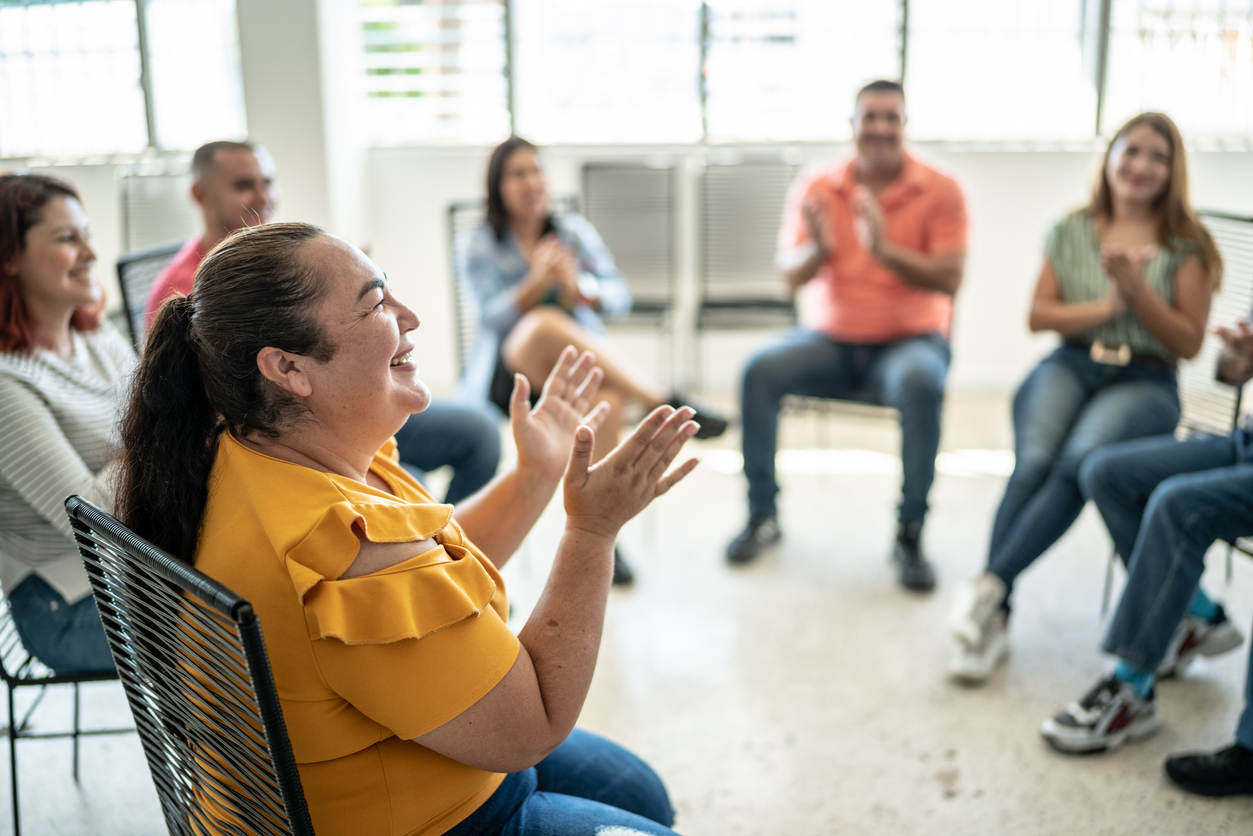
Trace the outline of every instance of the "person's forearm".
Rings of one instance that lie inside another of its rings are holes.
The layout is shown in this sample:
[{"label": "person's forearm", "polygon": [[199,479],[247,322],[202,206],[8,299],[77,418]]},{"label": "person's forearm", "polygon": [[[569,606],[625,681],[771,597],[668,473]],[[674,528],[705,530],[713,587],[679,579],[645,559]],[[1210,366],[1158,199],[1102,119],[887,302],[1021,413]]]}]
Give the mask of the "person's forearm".
[{"label": "person's forearm", "polygon": [[776,261],[782,276],[790,292],[794,293],[814,277],[828,255],[815,245],[810,243],[780,254]]},{"label": "person's forearm", "polygon": [[1204,338],[1204,319],[1198,322],[1170,305],[1145,284],[1141,284],[1133,298],[1128,299],[1128,304],[1138,315],[1151,334],[1173,353],[1185,359],[1193,357],[1199,352]]},{"label": "person's forearm", "polygon": [[595,670],[612,570],[614,540],[609,537],[568,527],[559,544],[551,573],[539,600],[518,637],[530,656],[554,740],[559,743],[572,730],[582,708]]},{"label": "person's forearm", "polygon": [[883,239],[872,253],[879,262],[906,282],[920,288],[955,295],[960,286],[964,270],[964,253],[950,253],[935,255],[918,253]]},{"label": "person's forearm", "polygon": [[457,506],[456,519],[468,538],[499,568],[503,567],[513,555],[549,503],[560,479],[546,479],[515,465]]},{"label": "person's forearm", "polygon": [[1253,378],[1253,357],[1247,357],[1227,346],[1221,354],[1218,362],[1217,377],[1220,381],[1236,386],[1241,386]]},{"label": "person's forearm", "polygon": [[1104,299],[1086,302],[1070,303],[1054,300],[1037,300],[1033,303],[1028,320],[1029,329],[1034,332],[1047,331],[1054,331],[1064,336],[1074,336],[1104,323],[1113,317],[1114,313],[1110,299]]},{"label": "person's forearm", "polygon": [[549,281],[537,276],[532,272],[528,271],[524,276],[515,286],[515,297],[517,304],[521,311],[526,312],[540,304],[547,295],[551,285]]}]

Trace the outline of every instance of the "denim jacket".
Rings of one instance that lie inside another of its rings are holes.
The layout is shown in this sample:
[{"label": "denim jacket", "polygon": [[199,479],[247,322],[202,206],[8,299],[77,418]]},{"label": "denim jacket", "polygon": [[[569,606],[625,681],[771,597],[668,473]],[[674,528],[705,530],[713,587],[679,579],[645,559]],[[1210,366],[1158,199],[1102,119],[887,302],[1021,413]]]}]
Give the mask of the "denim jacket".
[{"label": "denim jacket", "polygon": [[[523,314],[516,301],[514,286],[526,275],[529,265],[511,231],[499,242],[488,225],[484,224],[468,232],[456,243],[459,280],[464,281],[477,308],[479,329],[474,347],[461,381],[461,396],[470,401],[486,402],[501,343]],[[555,218],[556,236],[577,256],[580,284],[590,278],[596,281],[602,313],[611,317],[628,313],[632,303],[630,290],[603,241],[592,225],[580,215],[571,213]],[[587,305],[578,305],[571,312],[573,317],[592,332],[604,332],[604,326],[597,312]]]}]

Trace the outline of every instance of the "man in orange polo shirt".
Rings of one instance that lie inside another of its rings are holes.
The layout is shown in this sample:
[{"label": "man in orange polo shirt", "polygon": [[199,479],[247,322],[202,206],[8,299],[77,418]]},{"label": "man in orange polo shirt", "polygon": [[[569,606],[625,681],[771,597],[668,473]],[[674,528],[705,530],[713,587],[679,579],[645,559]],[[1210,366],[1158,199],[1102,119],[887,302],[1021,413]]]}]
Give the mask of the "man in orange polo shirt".
[{"label": "man in orange polo shirt", "polygon": [[942,400],[950,357],[949,340],[954,296],[963,278],[966,244],[966,208],[961,189],[954,180],[908,154],[904,149],[905,97],[900,84],[877,80],[858,92],[851,122],[856,149],[853,158],[804,176],[792,186],[780,233],[778,263],[786,283],[797,294],[802,325],[752,356],[745,370],[742,385],[743,454],[749,486],[749,525],[727,548],[728,562],[746,564],[780,538],[776,507],[775,457],[780,400],[787,394],[865,401],[895,407],[901,415],[903,478],[898,530],[893,554],[903,586],[924,591],[934,588],[934,573],[921,551],[920,540],[940,437]]}]

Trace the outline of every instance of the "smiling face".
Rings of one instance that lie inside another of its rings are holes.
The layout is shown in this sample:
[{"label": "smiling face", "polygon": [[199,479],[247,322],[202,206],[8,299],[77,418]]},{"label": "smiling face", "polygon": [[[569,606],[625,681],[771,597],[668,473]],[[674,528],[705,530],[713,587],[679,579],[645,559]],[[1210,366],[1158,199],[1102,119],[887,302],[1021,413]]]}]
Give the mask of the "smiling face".
[{"label": "smiling face", "polygon": [[372,442],[377,435],[382,441],[396,432],[411,414],[425,410],[432,397],[427,385],[420,379],[413,356],[414,342],[409,333],[421,325],[417,315],[393,296],[381,270],[358,249],[337,238],[325,234],[303,246],[300,256],[308,264],[316,264],[330,285],[315,315],[334,351],[330,359],[323,363],[313,362],[308,369],[312,392],[304,402],[317,421]]},{"label": "smiling face", "polygon": [[1152,127],[1142,123],[1134,126],[1117,138],[1111,145],[1105,172],[1111,193],[1116,199],[1136,204],[1151,205],[1166,191],[1170,181],[1173,158],[1170,140]]},{"label": "smiling face", "polygon": [[500,184],[501,200],[510,221],[533,222],[544,219],[548,212],[548,198],[546,184],[537,153],[532,148],[522,147],[510,154],[503,165]]},{"label": "smiling face", "polygon": [[212,166],[202,179],[193,184],[193,197],[201,207],[207,230],[214,230],[223,235],[242,228],[272,222],[279,189],[274,183],[275,169],[273,161],[263,148],[258,147],[255,151],[240,149],[222,149],[213,155]]},{"label": "smiling face", "polygon": [[37,222],[26,233],[23,249],[9,268],[15,273],[27,308],[39,319],[67,317],[77,308],[97,303],[102,299],[102,289],[95,273],[96,254],[90,243],[88,220],[82,207],[75,198],[55,195],[40,211]]},{"label": "smiling face", "polygon": [[890,170],[900,166],[903,158],[903,131],[906,118],[904,98],[900,94],[890,91],[868,91],[862,93],[857,100],[854,114],[851,121],[855,145],[861,162],[873,169]]}]

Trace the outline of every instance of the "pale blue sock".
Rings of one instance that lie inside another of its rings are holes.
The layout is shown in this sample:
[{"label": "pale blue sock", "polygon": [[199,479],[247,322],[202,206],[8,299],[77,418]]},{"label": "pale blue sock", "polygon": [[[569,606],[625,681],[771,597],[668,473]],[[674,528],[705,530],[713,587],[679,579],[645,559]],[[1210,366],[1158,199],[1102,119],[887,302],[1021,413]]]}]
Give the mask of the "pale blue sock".
[{"label": "pale blue sock", "polygon": [[1190,614],[1206,621],[1212,623],[1218,618],[1219,610],[1219,605],[1209,598],[1202,588],[1198,587],[1190,606]]},{"label": "pale blue sock", "polygon": [[1142,670],[1121,659],[1114,670],[1114,675],[1120,680],[1133,686],[1142,698],[1148,699],[1154,687],[1156,676],[1154,672]]}]

